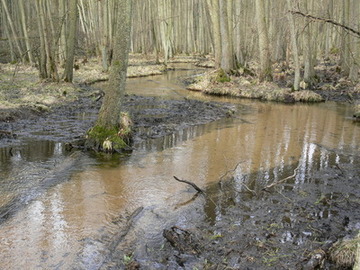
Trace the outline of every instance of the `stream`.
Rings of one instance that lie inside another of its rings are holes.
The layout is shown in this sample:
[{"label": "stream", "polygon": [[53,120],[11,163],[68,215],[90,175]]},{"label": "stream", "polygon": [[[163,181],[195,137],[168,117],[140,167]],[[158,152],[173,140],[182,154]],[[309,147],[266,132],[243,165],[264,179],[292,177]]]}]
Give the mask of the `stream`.
[{"label": "stream", "polygon": [[[158,232],[171,223],[187,227],[190,222],[196,223],[206,221],[214,224],[222,222],[223,210],[213,207],[200,198],[190,202],[195,193],[190,186],[173,180],[173,176],[191,181],[201,188],[216,187],[220,179],[226,178],[230,171],[233,183],[234,199],[238,203],[251,200],[251,193],[245,191],[244,182],[249,189],[256,191],[263,187],[296,173],[290,183],[292,189],[300,189],[309,182],[308,176],[314,171],[339,166],[344,162],[359,168],[360,126],[350,119],[352,112],[350,106],[330,102],[313,105],[303,104],[288,105],[255,101],[202,96],[198,93],[186,91],[177,79],[199,72],[192,70],[171,71],[164,75],[128,80],[127,89],[128,94],[155,96],[167,99],[191,98],[232,103],[237,109],[234,117],[182,129],[171,135],[138,142],[131,154],[113,157],[84,153],[71,154],[64,150],[64,138],[60,135],[47,136],[52,130],[34,133],[26,138],[20,136],[21,142],[13,149],[9,146],[0,148],[0,206],[13,204],[17,210],[8,213],[9,217],[3,216],[0,225],[0,269],[99,269],[112,260],[113,255],[109,253],[109,245],[114,251],[121,249],[114,240],[120,229],[137,209],[145,209],[132,230],[126,237],[129,243],[140,238],[142,243],[163,243],[163,238]],[[85,119],[93,120],[97,115],[86,114],[78,115],[72,124]],[[317,214],[319,219],[328,219],[338,213],[329,211]],[[251,213],[242,216],[237,222],[239,226],[251,217]],[[354,226],[360,226],[360,222],[356,221]],[[197,211],[191,212],[194,207]]]}]

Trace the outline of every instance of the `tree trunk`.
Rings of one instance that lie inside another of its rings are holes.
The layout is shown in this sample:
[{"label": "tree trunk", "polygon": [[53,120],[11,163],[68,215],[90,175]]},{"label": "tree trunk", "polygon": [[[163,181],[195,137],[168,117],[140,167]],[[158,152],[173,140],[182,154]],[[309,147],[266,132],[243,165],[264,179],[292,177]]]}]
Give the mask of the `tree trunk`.
[{"label": "tree trunk", "polygon": [[[298,50],[297,42],[296,37],[296,32],[294,19],[293,15],[289,12],[287,13],[289,24],[290,32],[291,36],[292,50],[292,55],[294,60],[295,72],[294,84],[293,87],[295,91],[299,90],[300,78],[300,66]],[[292,10],[291,0],[287,0],[288,10]]]},{"label": "tree trunk", "polygon": [[212,23],[213,33],[213,38],[215,61],[215,68],[220,68],[221,64],[221,60],[222,54],[221,44],[220,23],[219,0],[207,0],[208,6],[209,11]]},{"label": "tree trunk", "polygon": [[[349,79],[354,82],[357,82],[359,78],[360,57],[360,39],[357,37],[351,36],[350,40],[352,57],[351,58],[351,63],[349,75]],[[351,7],[352,12],[351,21],[356,22],[357,19],[358,23],[354,26],[359,30],[360,26],[360,23],[358,19],[360,14],[360,6],[358,2],[357,1],[353,1],[352,8]]]},{"label": "tree trunk", "polygon": [[7,23],[5,22],[3,25],[4,29],[3,30],[8,42],[10,51],[10,58],[11,62],[13,62],[17,59],[16,58],[13,45],[12,42],[12,41],[9,31]]},{"label": "tree trunk", "polygon": [[[2,0],[3,7],[10,27],[10,29],[13,35],[14,42],[19,54],[19,58],[23,61],[23,54],[17,37],[14,25],[10,15],[10,13],[7,6],[6,0]],[[9,36],[10,38],[10,33]],[[9,30],[8,32],[10,32]]]},{"label": "tree trunk", "polygon": [[231,3],[231,0],[221,0],[220,3],[220,22],[221,40],[222,44],[221,45],[222,50],[221,53],[222,58],[221,59],[221,67],[226,73],[230,73],[234,68],[233,47],[230,31],[232,31],[232,26],[230,30],[229,16],[232,16],[232,11],[229,15],[228,13],[231,9],[228,10],[228,5],[232,4]]},{"label": "tree trunk", "polygon": [[266,22],[264,3],[264,0],[255,0],[256,8],[256,14],[258,33],[259,38],[260,62],[260,68],[259,77],[260,81],[272,81],[272,71],[270,53],[268,33]]},{"label": "tree trunk", "polygon": [[76,38],[78,16],[77,4],[77,0],[70,0],[69,7],[69,17],[68,28],[69,26],[66,48],[66,58],[64,74],[64,81],[68,82],[72,82],[73,78],[73,73],[74,57]]},{"label": "tree trunk", "polygon": [[29,39],[27,28],[26,18],[25,13],[24,3],[22,2],[25,0],[19,0],[19,7],[21,15],[21,22],[24,35],[25,39],[25,43],[28,57],[29,63],[32,64],[34,63],[33,59],[32,52],[30,44]]},{"label": "tree trunk", "polygon": [[109,23],[108,16],[109,16],[107,8],[108,2],[108,0],[104,0],[106,1],[99,2],[99,12],[101,15],[102,20],[100,22],[101,24],[100,31],[102,34],[101,48],[102,66],[103,71],[107,72],[109,67],[109,55],[108,57],[109,47],[108,29]]},{"label": "tree trunk", "polygon": [[[341,36],[341,60],[340,58],[341,63],[341,67],[344,74],[344,75],[348,76],[350,72],[350,61],[351,63],[350,56],[350,34],[344,29],[342,29]],[[343,0],[342,19],[342,24],[345,25],[349,25],[350,17],[350,0]]]},{"label": "tree trunk", "polygon": [[95,145],[105,151],[112,151],[124,147],[122,139],[120,135],[121,131],[125,128],[122,123],[123,122],[121,117],[122,101],[124,95],[127,69],[128,63],[128,56],[130,45],[131,19],[132,11],[132,0],[121,0],[119,3],[117,27],[115,33],[113,59],[109,74],[109,82],[105,92],[105,97],[100,110],[95,126],[88,133],[88,144]]},{"label": "tree trunk", "polygon": [[[47,75],[46,79],[50,79],[55,81],[59,81],[59,78],[56,65],[54,47],[52,46],[54,43],[52,39],[55,39],[52,23],[49,22],[52,20],[51,16],[46,17],[46,10],[47,3],[43,0],[38,0],[39,2],[39,13],[41,28],[39,29],[40,33],[43,36],[44,48],[45,46],[46,64]],[[50,26],[51,29],[49,29],[49,24]]]},{"label": "tree trunk", "polygon": [[40,4],[41,4],[40,0],[36,0],[35,2],[36,12],[38,14],[37,19],[38,30],[40,42],[40,47],[39,66],[39,75],[40,79],[45,79],[48,77],[48,73],[46,65],[46,53],[44,36],[43,27],[42,28],[41,18],[42,14],[40,10]]},{"label": "tree trunk", "polygon": [[69,20],[65,19],[69,16],[67,16],[66,7],[66,0],[60,0],[59,3],[59,14],[61,22],[61,28],[59,44],[59,57],[58,55],[59,62],[61,67],[65,66],[66,56],[66,30],[68,25],[67,21]]},{"label": "tree trunk", "polygon": [[[313,79],[315,75],[313,56],[313,54],[312,50],[315,50],[312,45],[312,31],[311,23],[309,23],[305,19],[306,26],[305,24],[304,37],[304,45],[303,43],[304,51],[304,80],[307,84],[307,86],[311,86],[312,82],[313,84]],[[304,9],[307,14],[308,12],[308,5],[307,1],[304,1]]]}]

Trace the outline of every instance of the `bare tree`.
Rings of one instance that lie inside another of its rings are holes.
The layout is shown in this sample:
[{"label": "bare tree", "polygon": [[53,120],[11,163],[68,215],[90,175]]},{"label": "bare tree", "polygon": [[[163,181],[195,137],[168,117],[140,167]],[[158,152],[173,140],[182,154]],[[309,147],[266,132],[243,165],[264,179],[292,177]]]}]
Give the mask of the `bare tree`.
[{"label": "bare tree", "polygon": [[232,28],[232,0],[220,0],[220,29],[222,45],[221,46],[221,56],[222,54],[221,63],[221,67],[226,73],[230,73],[235,67],[234,59],[232,33],[233,29]]},{"label": "bare tree", "polygon": [[72,82],[73,78],[73,73],[74,57],[76,38],[78,17],[77,0],[70,0],[69,9],[69,20],[68,24],[67,24],[69,28],[68,30],[68,34],[66,46],[66,58],[64,74],[64,81],[68,82]]},{"label": "bare tree", "polygon": [[[18,39],[13,21],[10,15],[10,13],[7,4],[6,0],[2,0],[2,2],[6,17],[7,17],[8,23],[9,24],[13,39],[13,40],[15,44],[19,54],[19,57],[22,61],[23,59],[23,53],[21,49],[20,44]],[[10,38],[10,33],[9,36]]]},{"label": "bare tree", "polygon": [[259,45],[260,55],[259,53],[260,61],[260,68],[259,75],[260,81],[272,81],[272,71],[270,53],[268,33],[266,22],[264,3],[264,0],[256,0],[256,15],[258,31],[259,41]]},{"label": "bare tree", "polygon": [[215,58],[215,66],[216,68],[220,68],[221,64],[222,50],[222,46],[220,30],[220,14],[219,1],[217,0],[207,0],[210,15],[212,24],[213,34],[213,43]]},{"label": "bare tree", "polygon": [[32,64],[34,63],[32,52],[28,33],[27,24],[24,5],[24,0],[19,0],[19,6],[21,17],[21,23],[25,40],[26,48],[26,52],[28,56],[28,59],[31,65]]},{"label": "bare tree", "polygon": [[102,105],[95,125],[88,133],[88,144],[97,145],[101,148],[111,150],[121,148],[123,145],[118,141],[122,139],[119,138],[121,129],[121,118],[122,102],[125,89],[126,76],[128,63],[128,55],[130,47],[131,18],[132,12],[132,0],[119,0],[118,18],[118,22],[116,26],[114,41],[114,47],[113,60],[110,69],[109,82],[105,92],[105,97]]},{"label": "bare tree", "polygon": [[[293,16],[289,11],[287,15],[288,16],[289,26],[291,38],[292,49],[292,53],[294,61],[295,67],[295,73],[294,84],[293,86],[294,90],[299,90],[300,80],[300,65],[298,49],[296,34],[295,24]],[[287,0],[287,5],[289,10],[292,10],[292,7],[291,0]]]}]

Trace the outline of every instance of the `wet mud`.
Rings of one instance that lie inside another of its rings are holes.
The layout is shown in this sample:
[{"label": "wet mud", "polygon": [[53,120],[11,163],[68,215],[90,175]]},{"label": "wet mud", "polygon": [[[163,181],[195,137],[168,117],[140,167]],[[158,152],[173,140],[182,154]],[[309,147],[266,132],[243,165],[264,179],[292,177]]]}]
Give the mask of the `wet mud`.
[{"label": "wet mud", "polygon": [[[134,139],[136,142],[153,138],[162,137],[188,127],[208,123],[226,117],[231,117],[235,111],[235,106],[229,104],[209,101],[209,102],[185,98],[174,100],[152,97],[133,95],[126,95],[123,104],[124,111],[128,111],[134,123]],[[83,139],[86,132],[94,123],[96,119],[97,113],[101,105],[101,100],[97,94],[99,90],[88,90],[94,92],[73,102],[53,107],[52,111],[38,116],[33,115],[29,118],[25,118],[15,121],[5,121],[0,123],[2,146],[13,145],[20,142],[24,139],[35,138],[38,140],[54,140],[62,142],[72,142]]]},{"label": "wet mud", "polygon": [[[360,157],[341,155],[342,164],[324,169],[318,168],[307,175],[301,187],[296,185],[296,175],[298,168],[287,168],[289,176],[275,183],[264,185],[254,180],[267,173],[260,172],[246,176],[248,180],[240,183],[233,171],[229,171],[218,183],[208,186],[203,194],[192,192],[183,196],[191,199],[178,208],[164,210],[148,208],[137,209],[129,218],[131,225],[124,228],[111,256],[102,262],[101,269],[352,269],[331,260],[329,253],[335,242],[356,237],[360,226],[360,192],[358,188],[360,169],[358,162],[355,168],[353,162]],[[312,257],[318,251],[325,254],[318,262],[314,263]],[[148,227],[149,220],[154,227]]]}]

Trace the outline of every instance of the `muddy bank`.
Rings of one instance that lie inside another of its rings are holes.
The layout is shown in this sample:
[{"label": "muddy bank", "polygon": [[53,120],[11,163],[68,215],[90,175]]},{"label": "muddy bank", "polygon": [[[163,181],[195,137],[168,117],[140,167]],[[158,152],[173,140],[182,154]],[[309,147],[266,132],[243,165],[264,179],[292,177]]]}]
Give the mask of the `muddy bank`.
[{"label": "muddy bank", "polygon": [[[207,102],[187,99],[175,100],[170,100],[153,97],[148,97],[133,95],[126,95],[124,101],[124,110],[129,112],[134,123],[134,138],[136,142],[147,139],[165,136],[190,126],[203,124],[226,117],[230,117],[234,114],[235,107],[229,104],[213,102]],[[93,124],[96,119],[97,113],[101,105],[101,99],[98,99],[100,91],[95,91],[73,102],[53,106],[51,112],[44,112],[43,114],[20,120],[11,122],[0,122],[0,129],[3,133],[2,141],[3,146],[15,144],[25,138],[33,138],[45,140],[54,140],[64,142],[71,142],[83,138],[86,132]]]},{"label": "muddy bank", "polygon": [[317,269],[321,264],[321,269],[352,269],[351,260],[345,259],[355,255],[346,250],[341,255],[333,254],[336,243],[348,238],[353,238],[358,234],[360,215],[358,209],[360,205],[360,193],[357,187],[360,171],[351,161],[360,157],[340,154],[342,161],[339,165],[324,169],[318,168],[307,175],[301,184],[296,184],[299,178],[299,167],[286,169],[289,175],[275,183],[265,184],[255,181],[262,172],[246,176],[247,181],[240,182],[234,171],[230,171],[217,183],[206,188],[205,194],[196,194],[194,190],[184,194],[184,204],[170,209],[140,208],[127,218],[129,222],[119,227],[120,232],[115,244],[112,242],[112,252],[102,264],[102,269]]},{"label": "muddy bank", "polygon": [[142,97],[133,95],[131,96],[127,96],[125,106],[132,116],[135,126],[135,140],[160,137],[174,133],[174,132],[192,125],[199,125],[211,122],[221,118],[234,116],[235,108],[233,105],[223,103],[199,101],[190,99],[174,100],[159,99],[154,97]]},{"label": "muddy bank", "polygon": [[235,71],[230,75],[226,74],[221,70],[211,70],[205,73],[201,76],[193,77],[186,80],[187,88],[192,91],[197,91],[211,95],[236,97],[237,98],[257,99],[265,101],[272,101],[286,103],[304,102],[309,103],[329,101],[348,103],[354,105],[354,119],[358,119],[359,110],[356,105],[360,103],[360,84],[357,82],[352,82],[340,72],[335,59],[320,62],[316,68],[316,75],[310,83],[300,82],[300,91],[293,91],[293,87],[294,71],[291,65],[284,63],[275,63],[273,66],[273,82],[260,82],[256,75],[257,65],[251,62],[248,67],[242,67]]},{"label": "muddy bank", "polygon": [[[108,80],[108,72],[104,71],[99,63],[98,59],[77,59],[76,64],[77,68],[74,72],[74,79],[73,84],[61,82],[46,82],[39,81],[37,68],[31,66],[14,64],[0,64],[0,80],[1,84],[0,91],[0,121],[10,122],[20,119],[36,117],[53,109],[54,107],[73,102],[89,95],[89,89],[88,85],[93,85],[94,83]],[[144,77],[163,74],[170,70],[178,69],[179,63],[193,63],[197,62],[199,58],[182,56],[174,57],[167,66],[156,61],[154,57],[146,57],[139,55],[130,55],[127,77],[129,78]],[[60,67],[59,74],[63,71]]]}]

